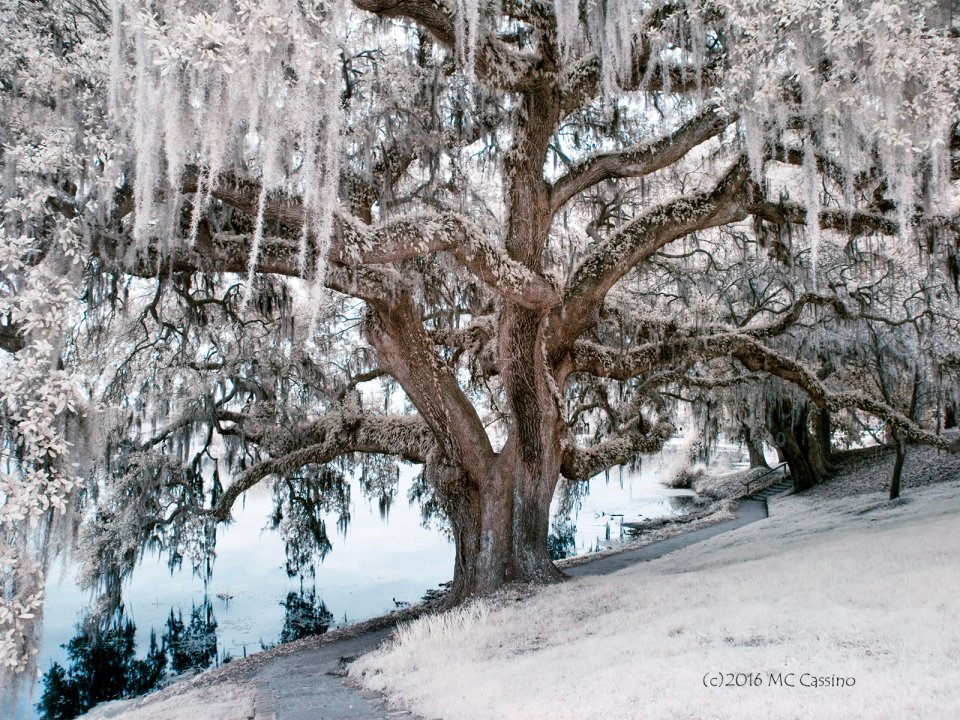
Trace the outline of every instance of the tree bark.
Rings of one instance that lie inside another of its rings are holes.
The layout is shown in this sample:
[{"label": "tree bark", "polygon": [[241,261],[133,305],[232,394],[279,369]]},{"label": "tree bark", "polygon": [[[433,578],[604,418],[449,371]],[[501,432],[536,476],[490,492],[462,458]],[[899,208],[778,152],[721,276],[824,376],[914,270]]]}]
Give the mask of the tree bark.
[{"label": "tree bark", "polygon": [[[895,442],[896,454],[890,487],[889,500],[899,499],[901,487],[901,479],[906,453],[906,442],[899,430],[893,429],[893,438]],[[910,406],[908,410],[909,416],[912,420],[916,420],[918,414],[921,376],[918,368],[915,368],[911,392]]]},{"label": "tree bark", "polygon": [[817,444],[817,449],[820,454],[824,464],[830,471],[836,469],[833,462],[832,445],[832,429],[833,431],[832,419],[829,411],[825,409],[817,409],[813,415],[813,420],[814,438]]},{"label": "tree bark", "polygon": [[902,439],[897,438],[895,444],[896,454],[890,488],[889,499],[892,500],[897,499],[900,495],[902,469],[904,464],[906,451],[906,444]]},{"label": "tree bark", "polygon": [[957,411],[954,405],[948,403],[944,409],[944,420],[943,425],[944,429],[951,429],[957,427],[958,425]]},{"label": "tree bark", "polygon": [[[564,577],[551,560],[547,544],[550,505],[560,474],[565,427],[558,400],[563,383],[547,360],[548,308],[525,307],[506,297],[498,309],[497,365],[509,411],[509,428],[506,442],[487,469],[463,465],[469,473],[480,478],[470,514],[454,509],[457,520],[452,519],[458,544],[453,603],[466,596],[490,594],[509,582],[542,583],[558,581]],[[505,245],[509,258],[537,276],[542,272],[543,251],[550,228],[549,188],[542,175],[548,144],[561,115],[557,98],[547,92],[525,93],[514,127],[514,141],[505,161],[510,181],[504,191],[508,209]]]},{"label": "tree bark", "polygon": [[744,426],[742,436],[748,452],[750,468],[770,468],[766,460],[762,447],[762,442],[759,438],[754,438],[749,427]]},{"label": "tree bark", "polygon": [[453,584],[447,602],[452,606],[470,597],[490,595],[509,583],[549,583],[561,580],[565,577],[552,562],[547,544],[550,500],[555,487],[535,487],[517,481],[521,478],[508,470],[512,463],[498,462],[492,469],[484,491],[472,484],[457,465],[430,459],[427,468],[427,479],[438,493],[443,509],[451,524],[456,550]]},{"label": "tree bark", "polygon": [[829,477],[838,469],[833,461],[831,440],[832,432],[832,423],[829,411],[821,408],[811,408],[811,420],[812,430],[809,434],[810,439],[809,446],[810,462],[816,468],[821,481]]},{"label": "tree bark", "polygon": [[823,481],[827,475],[820,451],[814,447],[815,443],[809,429],[811,405],[805,401],[798,407],[788,398],[782,398],[775,408],[769,413],[769,428],[782,457],[788,464],[793,481],[795,492],[802,492]]}]

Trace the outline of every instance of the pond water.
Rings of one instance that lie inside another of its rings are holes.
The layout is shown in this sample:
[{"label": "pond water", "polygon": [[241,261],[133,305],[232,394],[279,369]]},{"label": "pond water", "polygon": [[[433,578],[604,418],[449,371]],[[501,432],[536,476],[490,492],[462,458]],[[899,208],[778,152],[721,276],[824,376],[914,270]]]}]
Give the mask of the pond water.
[{"label": "pond water", "polygon": [[[401,467],[400,486],[387,518],[381,518],[377,503],[352,492],[351,522],[345,535],[332,536],[333,549],[317,568],[315,578],[289,578],[285,570],[283,542],[277,534],[265,528],[273,505],[269,491],[253,489],[235,512],[235,522],[219,532],[213,579],[206,585],[187,569],[170,574],[164,557],[145,558],[124,593],[124,610],[137,627],[136,640],[138,658],[147,654],[152,627],[160,637],[173,609],[190,622],[192,608],[204,608],[215,622],[216,659],[244,657],[289,636],[291,592],[298,598],[315,598],[332,617],[331,627],[355,622],[384,613],[406,602],[412,603],[451,578],[455,547],[436,527],[422,527],[420,508],[405,501],[416,471],[413,467]],[[683,513],[696,498],[690,490],[671,490],[660,484],[680,464],[684,444],[672,441],[660,454],[645,457],[638,472],[620,467],[592,479],[567,517],[554,517],[551,533],[551,549],[557,557],[597,551],[624,539],[621,522]],[[61,564],[51,571],[44,614],[44,632],[40,653],[40,672],[46,672],[54,661],[68,666],[67,644],[90,598],[76,586],[73,567]],[[13,717],[24,720],[37,717],[35,707],[43,687],[38,682],[29,703],[25,698]],[[721,447],[718,462],[729,467],[743,464],[739,447]],[[327,527],[336,527],[336,518],[330,518]]]},{"label": "pond water", "polygon": [[[585,493],[579,500],[567,519],[558,516],[559,498],[555,499],[552,507],[551,548],[555,558],[600,551],[631,539],[620,525],[624,521],[634,521],[683,514],[696,506],[698,496],[690,490],[668,488],[662,484],[680,465],[683,455],[677,444],[670,444],[659,454],[645,457],[637,471],[621,466],[591,479],[583,489]],[[722,448],[718,461],[729,467],[742,463],[739,448]]]}]

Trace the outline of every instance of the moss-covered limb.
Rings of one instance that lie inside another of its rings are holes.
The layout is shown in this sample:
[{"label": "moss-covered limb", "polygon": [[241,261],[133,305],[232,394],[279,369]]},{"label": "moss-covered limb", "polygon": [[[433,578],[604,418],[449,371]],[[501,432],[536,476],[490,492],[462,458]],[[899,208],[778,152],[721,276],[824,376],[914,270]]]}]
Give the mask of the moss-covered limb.
[{"label": "moss-covered limb", "polygon": [[656,371],[642,378],[634,390],[639,393],[651,393],[657,389],[675,385],[681,387],[711,390],[732,387],[745,383],[761,381],[764,376],[759,373],[748,373],[736,372],[732,374],[718,375],[702,374],[702,371],[691,375],[690,370],[695,363],[691,362],[675,370],[664,370]]},{"label": "moss-covered limb", "polygon": [[489,377],[498,374],[495,320],[493,316],[483,316],[475,319],[465,327],[457,329],[434,329],[427,332],[434,344],[451,350],[455,359],[465,358],[476,376]]},{"label": "moss-covered limb", "polygon": [[276,459],[309,446],[342,444],[355,447],[350,451],[396,455],[409,462],[423,463],[436,443],[427,423],[416,415],[390,414],[372,412],[346,403],[314,419],[291,428],[274,423],[266,425],[254,419],[244,424],[242,429],[245,438],[256,444]]},{"label": "moss-covered limb", "polygon": [[623,351],[584,340],[577,341],[572,351],[574,371],[599,377],[623,381],[655,371],[662,371],[668,374],[678,372],[695,364],[720,357],[730,356],[751,337],[731,332],[700,336],[679,336],[668,340],[649,342]]},{"label": "moss-covered limb", "polygon": [[[245,273],[249,267],[250,236],[224,233],[215,236],[205,232],[199,233],[194,247],[179,247],[165,250],[162,255],[154,242],[140,249],[129,234],[119,234],[102,231],[94,234],[91,241],[91,254],[103,262],[107,269],[146,278],[152,278],[169,272],[196,271],[207,273]],[[258,272],[292,276],[301,274],[297,264],[297,248],[292,241],[285,238],[264,237],[257,260]]]},{"label": "moss-covered limb", "polygon": [[635,266],[668,244],[694,232],[739,221],[746,217],[745,202],[748,198],[749,165],[746,156],[741,156],[712,190],[693,194],[674,200],[644,213],[601,241],[591,244],[584,259],[573,274],[564,292],[562,306],[556,311],[558,328],[551,354],[570,344],[595,323],[600,308],[609,289]]},{"label": "moss-covered limb", "polygon": [[[879,167],[859,172],[852,176],[846,167],[840,162],[828,156],[823,152],[815,152],[816,168],[823,175],[829,178],[840,187],[849,187],[858,192],[862,192],[883,179]],[[769,156],[771,160],[800,167],[803,165],[805,152],[803,148],[789,146],[783,143],[775,143]],[[803,120],[799,120],[795,125],[803,127]]]},{"label": "moss-covered limb", "polygon": [[921,427],[908,417],[882,401],[860,392],[841,391],[837,392],[831,391],[817,376],[815,372],[795,359],[771,349],[749,337],[737,336],[731,343],[731,354],[749,370],[765,372],[787,381],[801,389],[817,407],[835,413],[844,409],[859,409],[891,425],[906,441],[931,445],[950,452],[960,452],[960,438],[951,442],[943,437]]},{"label": "moss-covered limb", "polygon": [[[699,67],[669,60],[653,38],[661,36],[665,26],[685,9],[683,3],[666,2],[655,4],[639,22],[632,42],[630,69],[617,81],[621,91],[641,90],[652,93],[668,92],[674,94],[702,94],[704,90],[718,86],[724,61],[723,53],[717,52],[704,59]],[[592,52],[563,66],[559,85],[565,114],[585,106],[595,99],[601,88],[602,61],[598,53]]]},{"label": "moss-covered limb", "polygon": [[[510,46],[494,33],[486,32],[476,39],[474,70],[477,77],[494,87],[504,90],[516,92],[529,91],[541,86],[547,76],[543,72],[541,59],[533,54],[519,51]],[[354,6],[383,18],[394,18],[412,21],[427,31],[439,43],[452,50],[457,47],[457,11],[454,3],[441,0],[353,0]]]},{"label": "moss-covered limb", "polygon": [[[897,221],[880,214],[859,211],[835,210],[826,209],[819,212],[820,228],[834,230],[853,236],[874,234],[895,235],[900,231]],[[807,208],[799,203],[777,203],[765,200],[750,203],[748,210],[751,215],[776,225],[799,224],[807,224]]]},{"label": "moss-covered limb", "polygon": [[[773,375],[793,384],[806,393],[815,406],[833,413],[846,409],[859,409],[894,427],[907,441],[932,445],[951,452],[960,452],[960,441],[949,442],[942,437],[921,427],[908,417],[882,401],[863,393],[831,390],[817,375],[815,371],[794,358],[769,348],[748,332],[733,332],[698,338],[680,338],[670,342],[652,343],[626,351],[618,351],[585,341],[576,342],[573,354],[576,371],[619,380],[624,380],[667,367],[661,379],[665,382],[685,382],[682,377],[671,375],[670,366],[690,364],[720,357],[735,358],[750,371]],[[709,385],[710,379],[701,379]],[[700,383],[692,380],[689,384]]]},{"label": "moss-covered limb", "polygon": [[[401,278],[396,271],[382,266],[437,252],[449,252],[479,279],[504,297],[524,307],[546,309],[559,303],[559,293],[546,279],[513,260],[466,220],[453,214],[418,213],[370,228],[346,216],[335,218],[335,238],[329,250],[326,283],[329,288],[363,299],[388,295]],[[161,255],[152,246],[130,258],[127,250],[134,245],[130,237],[100,233],[94,238],[93,250],[96,255],[126,272],[145,277],[153,277],[162,272],[188,271],[244,273],[248,271],[252,237],[248,234],[219,233],[215,235],[200,232],[195,245],[179,247]],[[313,273],[314,253],[307,253],[307,267],[300,264],[302,249],[298,238],[266,235],[259,244],[256,272],[296,277]]]},{"label": "moss-covered limb", "polygon": [[767,338],[782,334],[799,321],[805,308],[809,306],[824,307],[830,308],[838,318],[849,319],[853,316],[841,299],[834,295],[823,295],[812,293],[804,293],[780,313],[775,321],[765,325],[759,325],[743,328],[741,332],[755,338]]},{"label": "moss-covered limb", "polygon": [[780,335],[787,331],[800,319],[803,309],[809,305],[831,305],[838,304],[843,317],[847,317],[845,308],[837,298],[806,294],[788,307],[783,317],[767,325],[741,329],[719,324],[708,328],[670,324],[660,338],[654,338],[630,348],[617,348],[586,340],[577,340],[570,353],[573,363],[573,371],[598,377],[623,381],[656,371],[663,379],[661,385],[674,378],[679,382],[686,374],[686,370],[695,364],[717,358],[731,356],[742,347],[762,346],[755,340]]},{"label": "moss-covered limb", "polygon": [[[903,232],[900,220],[877,212],[859,211],[848,208],[821,210],[818,216],[820,228],[834,231],[853,237],[874,235],[897,236]],[[808,224],[806,207],[800,203],[790,202],[774,202],[764,199],[751,202],[747,209],[752,216],[776,225]],[[917,213],[905,220],[915,232],[947,233],[953,236],[960,234],[960,216],[951,216]]]},{"label": "moss-covered limb", "polygon": [[667,343],[650,343],[626,350],[620,350],[601,345],[591,341],[581,340],[576,342],[571,352],[575,372],[586,373],[593,376],[618,380],[626,380],[665,364],[669,364],[671,360],[682,361],[682,355],[671,353]]},{"label": "moss-covered limb", "polygon": [[353,0],[353,4],[358,8],[382,17],[410,20],[425,29],[439,42],[451,49],[456,45],[456,10],[453,4],[440,0]]},{"label": "moss-covered limb", "polygon": [[464,327],[452,329],[440,328],[427,331],[429,335],[436,344],[453,349],[460,349],[477,352],[494,339],[496,332],[496,318],[492,315],[484,315],[475,318]]},{"label": "moss-covered limb", "polygon": [[[663,92],[668,85],[670,92],[685,95],[700,93],[705,89],[718,86],[723,59],[718,56],[705,63],[698,73],[679,64],[663,64],[662,59],[651,66],[651,46],[644,38],[637,44],[631,76],[620,82],[624,91],[642,90],[651,93]],[[600,91],[600,83],[602,71],[602,61],[597,53],[592,53],[562,67],[559,88],[565,116],[585,106],[595,99]]]},{"label": "moss-covered limb", "polygon": [[547,309],[559,303],[559,293],[546,279],[511,258],[501,250],[467,219],[452,213],[416,213],[377,226],[369,227],[346,217],[339,218],[336,226],[337,236],[330,249],[330,257],[344,265],[393,263],[437,252],[449,252],[479,279],[508,299],[530,309]]},{"label": "moss-covered limb", "polygon": [[[416,212],[374,225],[341,213],[335,213],[333,219],[334,234],[327,252],[329,260],[345,266],[391,264],[439,252],[449,252],[479,279],[510,300],[528,308],[549,308],[559,303],[559,293],[546,279],[511,258],[486,237],[480,229],[463,216],[453,213]],[[300,235],[305,219],[304,209],[301,201],[278,195],[269,197],[263,204],[263,219],[278,222],[289,229],[289,236],[263,237],[258,255],[258,271],[299,277],[311,268],[301,266],[303,252]],[[215,256],[240,272],[246,271],[251,238],[245,235],[219,235],[211,237],[200,235],[195,250],[212,261]],[[257,214],[261,189],[256,183],[231,179],[214,186],[210,194],[223,202],[248,214]],[[311,263],[319,249],[312,237],[306,259]],[[192,252],[181,250],[183,263],[190,264]],[[187,180],[183,192],[190,192],[196,180]]]},{"label": "moss-covered limb", "polygon": [[678,161],[693,149],[721,133],[736,120],[735,116],[723,111],[715,105],[711,106],[666,136],[636,145],[618,152],[597,154],[573,167],[554,184],[551,193],[551,211],[554,215],[570,200],[587,189],[605,180],[630,177],[641,177],[673,164]]},{"label": "moss-covered limb", "polygon": [[671,325],[669,333],[627,349],[610,347],[588,340],[578,340],[571,349],[574,371],[600,377],[623,381],[654,371],[677,373],[697,362],[730,355],[741,343],[751,339],[768,338],[784,333],[798,321],[804,307],[811,304],[831,304],[840,300],[810,294],[792,304],[783,317],[768,325],[738,330],[729,326],[719,325],[710,329]]},{"label": "moss-covered limb", "polygon": [[251,428],[247,439],[256,438],[256,442],[271,453],[271,457],[256,464],[238,476],[224,492],[210,513],[214,518],[221,521],[228,519],[234,503],[241,495],[267,477],[274,475],[289,475],[308,465],[328,463],[343,455],[353,453],[369,453],[395,455],[412,462],[423,463],[435,445],[435,439],[426,423],[416,416],[394,415],[379,415],[347,409],[340,411],[333,411],[294,431],[279,426]]},{"label": "moss-covered limb", "polygon": [[642,422],[636,427],[612,436],[601,442],[588,447],[578,447],[572,443],[567,444],[561,466],[561,472],[566,479],[577,481],[584,481],[612,467],[626,463],[639,454],[658,452],[672,435],[675,428],[670,422],[660,421],[652,427],[645,427]]},{"label": "moss-covered limb", "polygon": [[806,293],[781,311],[772,322],[740,328],[720,323],[706,327],[685,327],[670,319],[651,319],[648,325],[656,331],[642,343],[627,349],[611,347],[587,340],[576,340],[571,351],[575,372],[582,372],[599,377],[624,380],[656,370],[682,373],[677,367],[688,367],[694,362],[729,355],[731,348],[731,339],[740,336],[757,339],[769,338],[784,334],[799,322],[805,309],[812,306],[829,308],[837,318],[850,319],[855,317],[838,296]]},{"label": "moss-covered limb", "polygon": [[[178,272],[225,273],[245,274],[249,271],[251,236],[246,234],[217,234],[199,233],[194,247],[184,246],[165,250],[162,254],[154,242],[139,251],[131,236],[104,232],[93,234],[90,248],[91,254],[102,262],[106,269],[145,278],[155,278]],[[347,295],[365,300],[390,298],[402,283],[400,274],[389,267],[356,265],[351,267],[332,260],[327,268],[324,280],[327,287]],[[298,260],[300,252],[299,243],[287,238],[267,236],[261,240],[255,268],[258,273],[297,277],[304,274]],[[307,276],[313,272],[311,257],[306,270]]]},{"label": "moss-covered limb", "polygon": [[757,323],[740,329],[726,323],[718,323],[708,326],[682,326],[672,318],[652,318],[640,322],[641,327],[649,326],[651,333],[637,333],[645,341],[631,348],[616,348],[585,340],[577,340],[572,350],[575,371],[611,379],[624,380],[656,370],[677,374],[678,380],[693,362],[724,356],[730,352],[731,339],[739,335],[756,339],[772,338],[787,332],[801,320],[804,310],[809,307],[824,307],[832,310],[832,317],[850,320],[861,316],[857,313],[851,312],[838,296],[806,293],[778,312],[766,310],[774,315],[775,319],[765,324]]}]

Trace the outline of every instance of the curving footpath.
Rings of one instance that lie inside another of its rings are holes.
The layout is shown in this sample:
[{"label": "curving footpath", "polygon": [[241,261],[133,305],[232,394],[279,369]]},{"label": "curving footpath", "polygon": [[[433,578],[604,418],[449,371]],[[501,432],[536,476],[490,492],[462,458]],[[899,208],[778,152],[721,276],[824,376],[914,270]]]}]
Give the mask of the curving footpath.
[{"label": "curving footpath", "polygon": [[[409,711],[390,709],[383,696],[356,688],[345,681],[345,665],[358,656],[373,650],[387,638],[394,628],[390,626],[357,636],[266,660],[252,680],[256,687],[256,717],[274,720],[394,720],[398,718],[420,718]],[[566,574],[575,577],[609,574],[634,564],[655,559],[674,551],[765,518],[768,514],[766,498],[770,495],[741,500],[733,519],[711,526],[687,532],[637,549],[601,556],[591,561],[563,569]]]}]

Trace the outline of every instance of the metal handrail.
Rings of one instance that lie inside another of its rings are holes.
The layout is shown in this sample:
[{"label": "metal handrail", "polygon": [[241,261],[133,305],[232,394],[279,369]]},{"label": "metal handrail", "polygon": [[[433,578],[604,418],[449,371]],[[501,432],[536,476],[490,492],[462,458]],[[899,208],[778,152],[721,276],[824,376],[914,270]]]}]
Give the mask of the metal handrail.
[{"label": "metal handrail", "polygon": [[747,495],[752,495],[751,486],[759,482],[771,474],[788,465],[786,461],[781,463],[772,468],[770,468],[765,472],[759,476],[748,481],[742,484],[746,487]]}]

